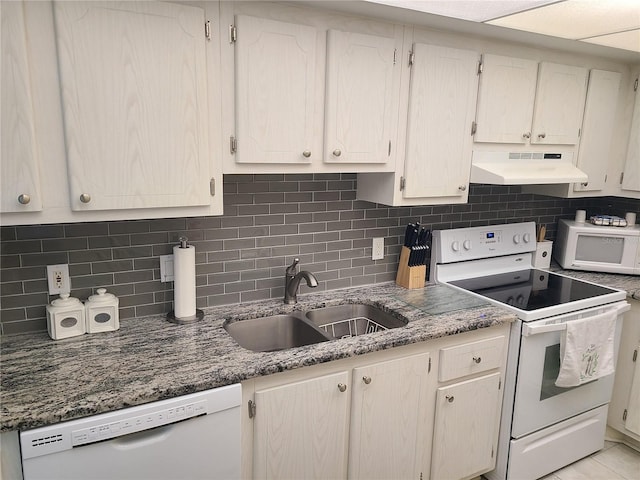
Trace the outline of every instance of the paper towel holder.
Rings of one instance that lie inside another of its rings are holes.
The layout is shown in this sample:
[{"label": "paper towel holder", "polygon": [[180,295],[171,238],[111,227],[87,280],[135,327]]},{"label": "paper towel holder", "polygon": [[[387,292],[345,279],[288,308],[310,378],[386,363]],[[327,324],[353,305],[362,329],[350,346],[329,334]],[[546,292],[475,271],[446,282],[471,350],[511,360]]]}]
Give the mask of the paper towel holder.
[{"label": "paper towel holder", "polygon": [[[167,315],[167,320],[172,323],[179,324],[187,324],[196,322],[202,320],[204,317],[204,312],[199,309],[195,309],[195,314],[193,315],[182,317],[177,317],[175,314],[175,310],[170,311]],[[179,237],[179,248],[188,248],[188,239],[185,237]]]}]

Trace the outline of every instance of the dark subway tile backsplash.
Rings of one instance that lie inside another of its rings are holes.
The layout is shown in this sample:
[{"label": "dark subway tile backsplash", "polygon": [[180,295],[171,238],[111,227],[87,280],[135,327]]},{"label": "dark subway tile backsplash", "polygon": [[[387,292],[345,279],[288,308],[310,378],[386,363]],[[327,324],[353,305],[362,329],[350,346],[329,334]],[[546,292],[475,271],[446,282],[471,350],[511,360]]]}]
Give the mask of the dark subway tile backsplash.
[{"label": "dark subway tile backsplash", "polygon": [[[196,246],[197,306],[201,308],[284,296],[284,268],[297,256],[302,268],[313,271],[319,279],[319,289],[334,289],[394,280],[405,224],[414,220],[435,229],[530,221],[547,224],[549,238],[554,239],[557,219],[573,217],[576,209],[586,209],[588,214],[600,213],[622,215],[627,211],[640,212],[640,200],[617,198],[560,199],[523,193],[518,186],[471,185],[468,204],[406,207],[392,207],[356,200],[356,174],[226,175],[224,179],[224,216],[215,217],[179,218],[50,225],[8,226],[0,228],[0,325],[4,334],[46,329],[45,305],[54,298],[47,295],[46,264],[69,263],[73,295],[84,300],[101,286],[119,297],[121,319],[168,312],[172,309],[173,283],[160,283],[159,256],[171,253],[180,236],[185,236]],[[371,237],[385,237],[385,256],[383,260],[371,261]]]}]

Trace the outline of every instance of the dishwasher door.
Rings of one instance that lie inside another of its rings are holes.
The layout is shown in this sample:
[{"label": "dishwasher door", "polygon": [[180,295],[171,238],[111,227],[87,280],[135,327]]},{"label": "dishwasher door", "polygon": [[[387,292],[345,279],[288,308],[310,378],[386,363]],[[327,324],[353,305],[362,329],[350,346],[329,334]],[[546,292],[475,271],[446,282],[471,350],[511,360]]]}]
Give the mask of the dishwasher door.
[{"label": "dishwasher door", "polygon": [[241,430],[240,419],[241,389],[238,384],[167,400],[161,401],[20,433],[24,480],[69,480],[114,479],[127,480],[240,479]]}]

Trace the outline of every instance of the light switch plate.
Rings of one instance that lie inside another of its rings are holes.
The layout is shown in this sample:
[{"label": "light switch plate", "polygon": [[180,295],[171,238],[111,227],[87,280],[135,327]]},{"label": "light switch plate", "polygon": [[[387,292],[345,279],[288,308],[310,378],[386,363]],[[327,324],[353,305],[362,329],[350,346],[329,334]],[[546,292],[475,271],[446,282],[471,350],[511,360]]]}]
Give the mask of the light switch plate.
[{"label": "light switch plate", "polygon": [[174,269],[173,254],[169,255],[164,255],[160,256],[160,268],[161,282],[169,282],[174,280]]}]

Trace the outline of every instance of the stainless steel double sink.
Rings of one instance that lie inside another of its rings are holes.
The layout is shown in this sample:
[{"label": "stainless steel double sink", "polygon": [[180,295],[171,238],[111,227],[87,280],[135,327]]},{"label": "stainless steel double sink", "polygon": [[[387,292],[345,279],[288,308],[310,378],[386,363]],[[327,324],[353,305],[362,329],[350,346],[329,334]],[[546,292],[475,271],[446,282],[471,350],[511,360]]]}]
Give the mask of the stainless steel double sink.
[{"label": "stainless steel double sink", "polygon": [[408,323],[406,319],[392,314],[372,305],[358,303],[319,308],[305,312],[295,311],[290,313],[236,321],[225,321],[224,328],[241,347],[257,352],[269,352],[318,343],[330,340],[355,336],[403,326]]}]

